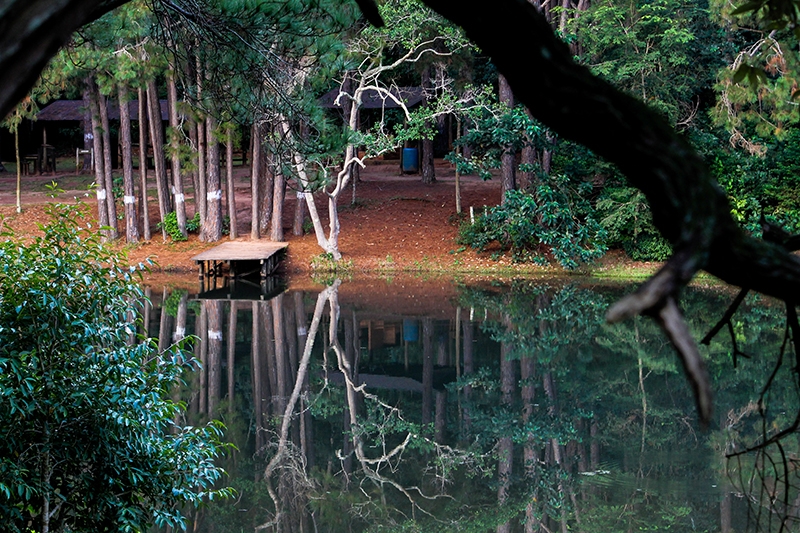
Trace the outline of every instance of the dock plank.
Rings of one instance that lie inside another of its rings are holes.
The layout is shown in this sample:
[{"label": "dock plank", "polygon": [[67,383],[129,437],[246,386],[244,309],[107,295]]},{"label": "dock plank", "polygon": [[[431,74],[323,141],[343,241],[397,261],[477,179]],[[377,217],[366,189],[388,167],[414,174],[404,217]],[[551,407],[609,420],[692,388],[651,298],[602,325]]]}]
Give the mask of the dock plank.
[{"label": "dock plank", "polygon": [[224,243],[203,252],[193,257],[192,260],[197,262],[208,261],[255,261],[267,259],[276,253],[288,247],[288,243],[284,242],[258,241],[234,241]]}]

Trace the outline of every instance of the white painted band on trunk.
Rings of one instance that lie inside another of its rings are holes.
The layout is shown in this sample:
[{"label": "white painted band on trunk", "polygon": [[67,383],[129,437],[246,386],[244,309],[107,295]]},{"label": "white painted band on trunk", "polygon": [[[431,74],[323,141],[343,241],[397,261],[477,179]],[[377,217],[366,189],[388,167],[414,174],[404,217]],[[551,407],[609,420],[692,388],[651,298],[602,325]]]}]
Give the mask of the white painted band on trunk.
[{"label": "white painted band on trunk", "polygon": [[96,193],[98,201],[99,200],[105,200],[107,196],[106,194],[106,190],[104,189],[98,189]]},{"label": "white painted band on trunk", "polygon": [[128,205],[131,204],[135,204],[136,200],[136,197],[134,196],[127,196],[127,195],[123,197],[124,204]]},{"label": "white painted band on trunk", "polygon": [[176,337],[183,337],[185,334],[185,328],[183,327],[176,327],[175,334]]},{"label": "white painted band on trunk", "polygon": [[307,329],[304,327],[299,327],[298,326],[297,331],[298,336],[306,336],[307,334]]},{"label": "white painted band on trunk", "polygon": [[296,193],[296,197],[299,201],[300,200],[304,199],[305,196],[303,191],[297,191]]},{"label": "white painted band on trunk", "polygon": [[210,201],[217,200],[221,199],[222,195],[222,191],[221,190],[217,190],[215,191],[211,191],[207,192],[207,200]]},{"label": "white painted band on trunk", "polygon": [[184,203],[185,199],[184,194],[180,193],[181,194],[175,194],[175,202],[178,203]]},{"label": "white painted band on trunk", "polygon": [[208,340],[219,340],[221,341],[223,337],[221,331],[217,330],[208,330]]}]

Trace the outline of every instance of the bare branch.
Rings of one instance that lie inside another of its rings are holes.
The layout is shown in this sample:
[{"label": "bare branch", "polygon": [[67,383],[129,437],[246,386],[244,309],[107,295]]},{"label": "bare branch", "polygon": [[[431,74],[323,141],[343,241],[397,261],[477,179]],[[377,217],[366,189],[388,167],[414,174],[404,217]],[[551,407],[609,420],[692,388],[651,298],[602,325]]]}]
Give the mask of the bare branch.
[{"label": "bare branch", "polygon": [[706,366],[674,298],[669,296],[658,313],[657,320],[676,350],[682,362],[685,373],[694,391],[698,411],[701,423],[706,426],[710,421],[713,409],[713,404],[710,380]]}]

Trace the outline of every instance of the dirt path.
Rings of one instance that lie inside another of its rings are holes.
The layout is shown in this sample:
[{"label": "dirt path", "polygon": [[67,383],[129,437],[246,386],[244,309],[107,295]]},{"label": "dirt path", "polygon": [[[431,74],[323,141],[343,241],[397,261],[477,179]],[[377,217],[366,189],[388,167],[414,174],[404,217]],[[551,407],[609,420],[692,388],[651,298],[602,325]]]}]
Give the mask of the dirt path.
[{"label": "dirt path", "polygon": [[[377,271],[388,275],[394,272],[438,272],[486,275],[520,270],[506,257],[492,259],[490,254],[477,254],[456,244],[458,228],[455,206],[455,172],[446,161],[437,161],[436,169],[437,183],[430,185],[422,184],[418,175],[399,175],[397,162],[374,162],[361,172],[361,178],[356,187],[356,203],[351,206],[352,190],[346,190],[340,198],[340,250],[353,271]],[[23,214],[17,215],[15,209],[15,175],[3,172],[0,176],[0,214],[18,235],[31,235],[38,231],[38,224],[46,222],[45,205],[49,200],[45,186],[55,180],[65,192],[58,197],[58,201],[72,201],[79,196],[96,210],[96,204],[85,190],[94,179],[90,176],[23,176]],[[216,244],[200,242],[195,234],[183,243],[164,242],[159,232],[154,229],[151,241],[132,244],[119,243],[133,264],[151,257],[158,265],[154,272],[192,272],[196,268],[190,257]],[[313,259],[321,253],[313,232],[302,236],[292,236],[291,229],[297,199],[291,190],[287,192],[284,210],[284,229],[289,248],[285,269],[291,272],[311,272]],[[473,176],[461,177],[462,206],[466,215],[471,205],[477,209],[500,203],[500,181],[485,181]],[[249,168],[238,167],[235,172],[236,200],[240,240],[249,240],[250,203]],[[327,228],[327,206],[321,197],[317,206]],[[150,202],[151,221],[157,218],[156,200]],[[540,267],[525,266],[524,270],[531,272],[548,272]],[[613,256],[605,262],[618,260]]]}]

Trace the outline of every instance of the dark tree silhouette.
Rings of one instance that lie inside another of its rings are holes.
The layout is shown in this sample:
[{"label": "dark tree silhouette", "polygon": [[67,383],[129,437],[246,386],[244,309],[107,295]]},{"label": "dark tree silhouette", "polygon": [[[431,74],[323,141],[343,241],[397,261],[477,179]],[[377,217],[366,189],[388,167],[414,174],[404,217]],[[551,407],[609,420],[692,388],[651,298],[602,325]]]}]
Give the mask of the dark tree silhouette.
[{"label": "dark tree silhouette", "polygon": [[124,4],[128,0],[8,0],[2,3],[0,19],[0,72],[4,78],[0,86],[0,117],[5,117],[35,83],[48,61],[69,38],[76,29],[92,21],[118,6]]}]

